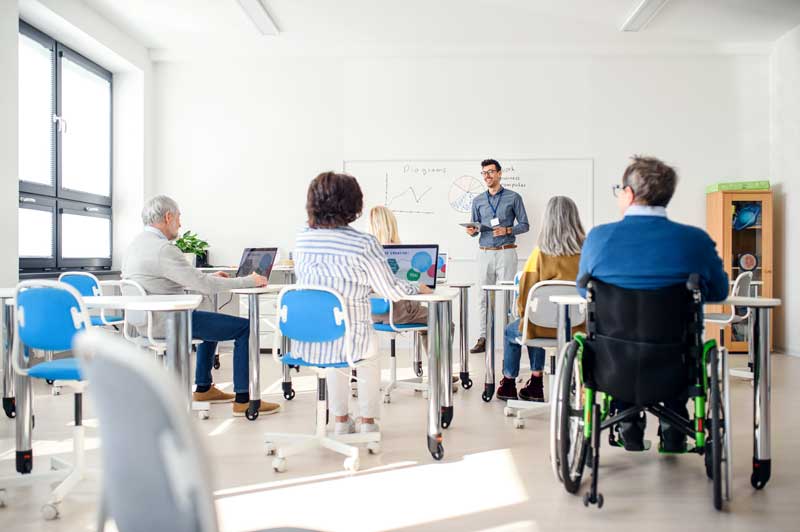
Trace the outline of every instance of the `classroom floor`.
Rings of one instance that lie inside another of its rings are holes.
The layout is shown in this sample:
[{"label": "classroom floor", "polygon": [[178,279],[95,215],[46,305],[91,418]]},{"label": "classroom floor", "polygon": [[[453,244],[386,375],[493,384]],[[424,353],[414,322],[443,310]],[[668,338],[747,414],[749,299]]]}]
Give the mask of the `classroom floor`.
[{"label": "classroom floor", "polygon": [[[579,497],[567,494],[551,473],[548,446],[548,413],[529,419],[524,430],[514,429],[512,420],[503,416],[503,402],[495,400],[488,404],[481,401],[483,356],[471,356],[474,387],[454,395],[455,415],[451,428],[444,432],[445,460],[434,463],[425,446],[426,400],[410,391],[395,391],[391,405],[382,405],[383,453],[375,457],[362,452],[361,471],[354,475],[343,472],[341,456],[318,450],[290,458],[288,472],[276,474],[263,452],[264,431],[311,431],[314,412],[313,376],[295,376],[296,399],[283,403],[283,412],[252,422],[230,416],[230,405],[214,405],[210,420],[195,420],[209,452],[215,478],[214,487],[221,530],[228,532],[255,530],[277,526],[294,526],[323,531],[436,530],[512,532],[556,530],[602,530],[693,531],[797,530],[800,517],[800,424],[796,423],[800,399],[795,383],[800,381],[800,358],[773,355],[772,420],[773,474],[765,490],[753,491],[749,482],[752,447],[752,387],[745,381],[732,380],[734,464],[733,500],[725,512],[716,512],[711,505],[711,488],[700,456],[665,457],[653,451],[635,454],[603,446],[600,489],[605,497],[604,509],[584,508]],[[87,479],[62,503],[60,520],[45,522],[38,511],[47,494],[46,486],[8,490],[8,507],[0,509],[0,531],[94,531],[98,481]],[[36,385],[35,455],[40,464],[48,454],[69,457],[72,398],[50,396],[45,385]],[[0,475],[11,474],[14,466],[13,421],[3,417],[0,421]],[[98,466],[96,422],[90,405],[86,406],[88,458],[90,465]],[[262,383],[269,383],[268,391],[279,392],[280,369],[265,355],[262,364]],[[230,383],[231,354],[222,354],[222,369],[214,373],[218,383]],[[649,418],[648,437],[656,441],[654,419]],[[744,356],[736,356],[731,365],[743,366]],[[397,360],[408,365],[408,358],[402,350]],[[581,492],[589,486],[587,474]],[[276,401],[277,394],[264,397]]]}]

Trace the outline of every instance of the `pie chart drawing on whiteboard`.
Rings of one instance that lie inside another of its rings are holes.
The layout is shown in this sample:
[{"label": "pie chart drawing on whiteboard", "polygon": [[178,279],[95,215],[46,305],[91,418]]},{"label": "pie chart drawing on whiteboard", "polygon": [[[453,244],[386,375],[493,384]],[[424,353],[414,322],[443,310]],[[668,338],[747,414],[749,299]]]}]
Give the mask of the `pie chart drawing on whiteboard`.
[{"label": "pie chart drawing on whiteboard", "polygon": [[448,198],[450,204],[453,209],[459,212],[467,213],[471,212],[471,206],[474,198],[485,190],[483,183],[475,177],[464,175],[454,180],[450,189]]}]

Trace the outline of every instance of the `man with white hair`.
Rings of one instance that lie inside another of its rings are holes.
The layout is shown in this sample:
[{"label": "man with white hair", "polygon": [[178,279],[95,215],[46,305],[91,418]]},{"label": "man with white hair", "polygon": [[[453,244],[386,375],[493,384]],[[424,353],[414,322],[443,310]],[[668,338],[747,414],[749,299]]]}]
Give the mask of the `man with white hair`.
[{"label": "man with white hair", "polygon": [[[167,196],[159,195],[146,202],[142,212],[144,229],[128,247],[122,267],[122,278],[135,281],[141,285],[148,294],[182,294],[188,289],[205,294],[211,294],[232,289],[265,286],[268,279],[255,273],[243,278],[230,278],[223,271],[212,274],[203,273],[189,264],[173,242],[179,235],[181,213],[176,202]],[[192,337],[204,341],[197,347],[197,355],[194,400],[217,403],[234,401],[233,416],[244,416],[249,402],[249,322],[245,319],[225,314],[194,310],[192,314]],[[234,340],[233,365],[234,394],[224,393],[213,385],[211,369],[218,341]],[[156,312],[153,317],[153,336],[164,337],[164,319]],[[261,401],[260,414],[271,414],[280,410],[280,404]]]}]

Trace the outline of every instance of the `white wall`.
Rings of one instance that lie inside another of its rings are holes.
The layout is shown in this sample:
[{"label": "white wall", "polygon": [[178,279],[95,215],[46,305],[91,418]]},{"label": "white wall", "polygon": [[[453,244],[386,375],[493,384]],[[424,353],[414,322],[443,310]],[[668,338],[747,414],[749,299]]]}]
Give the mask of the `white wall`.
[{"label": "white wall", "polygon": [[[305,193],[308,182],[321,170],[341,168],[344,159],[464,158],[505,157],[592,157],[595,161],[595,223],[607,222],[618,217],[610,186],[617,182],[632,153],[654,154],[677,166],[682,180],[669,212],[675,220],[705,226],[705,185],[735,178],[769,178],[769,63],[767,55],[738,56],[720,55],[539,55],[504,57],[479,56],[360,58],[298,58],[161,63],[155,64],[155,181],[147,193],[168,193],[181,203],[184,225],[210,241],[213,264],[236,263],[244,246],[278,244],[284,251],[292,248],[296,232],[305,221]],[[451,278],[472,280],[476,273],[470,263],[451,269]],[[536,226],[541,213],[531,213]],[[521,259],[531,250],[520,250]]]},{"label": "white wall", "polygon": [[18,263],[16,251],[18,247],[18,111],[18,13],[16,0],[0,0],[0,84],[0,247],[3,251],[0,255],[0,288],[16,285],[18,276]]},{"label": "white wall", "polygon": [[775,186],[776,210],[776,297],[783,299],[783,306],[777,313],[778,317],[775,338],[776,345],[789,353],[800,356],[800,338],[792,332],[792,325],[796,325],[800,319],[800,278],[796,270],[800,262],[800,246],[796,232],[800,224],[800,28],[799,26],[777,41],[770,59],[771,173]]}]

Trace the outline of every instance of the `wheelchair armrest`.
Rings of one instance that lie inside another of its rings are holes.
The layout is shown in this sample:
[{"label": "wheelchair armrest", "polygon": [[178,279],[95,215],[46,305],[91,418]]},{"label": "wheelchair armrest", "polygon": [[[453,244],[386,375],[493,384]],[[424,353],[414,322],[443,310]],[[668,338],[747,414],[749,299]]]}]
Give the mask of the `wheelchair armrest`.
[{"label": "wheelchair armrest", "polygon": [[585,275],[580,278],[577,282],[577,287],[582,289],[587,287],[588,283],[591,279],[591,274],[587,273]]},{"label": "wheelchair armrest", "polygon": [[700,275],[696,273],[691,273],[686,283],[687,290],[693,291],[700,290],[701,286],[700,281]]}]

